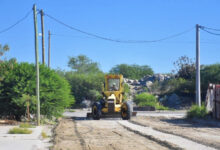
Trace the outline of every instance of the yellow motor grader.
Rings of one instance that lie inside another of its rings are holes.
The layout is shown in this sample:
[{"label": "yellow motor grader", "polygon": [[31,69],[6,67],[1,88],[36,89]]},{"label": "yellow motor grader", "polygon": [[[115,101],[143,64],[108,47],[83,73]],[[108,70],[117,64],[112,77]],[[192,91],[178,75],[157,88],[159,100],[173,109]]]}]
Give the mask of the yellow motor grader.
[{"label": "yellow motor grader", "polygon": [[103,99],[99,100],[101,101],[95,102],[92,106],[92,113],[87,113],[87,117],[91,117],[96,120],[98,120],[102,117],[117,117],[121,116],[123,118],[121,119],[127,120],[131,118],[131,116],[135,116],[137,112],[133,112],[133,106],[131,101],[126,101],[124,98],[124,87],[123,76],[121,75],[105,75],[105,80],[102,95],[103,93]]}]

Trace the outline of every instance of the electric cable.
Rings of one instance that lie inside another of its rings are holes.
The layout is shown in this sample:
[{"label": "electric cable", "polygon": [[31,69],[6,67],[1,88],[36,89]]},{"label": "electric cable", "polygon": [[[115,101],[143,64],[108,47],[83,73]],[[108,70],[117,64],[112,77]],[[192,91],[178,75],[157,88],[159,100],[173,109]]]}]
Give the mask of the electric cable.
[{"label": "electric cable", "polygon": [[209,31],[204,28],[202,28],[200,29],[210,34],[220,36],[220,33],[216,33]]},{"label": "electric cable", "polygon": [[28,10],[28,14],[27,12],[26,15],[20,19],[10,26],[2,30],[0,30],[0,34],[6,32],[14,27],[23,21],[29,16],[32,11],[32,8],[29,12]]},{"label": "electric cable", "polygon": [[96,34],[90,33],[74,27],[67,24],[46,13],[43,14],[48,17],[58,23],[68,28],[81,33],[84,34],[100,39],[114,42],[125,43],[147,43],[158,42],[174,38],[180,36],[193,30],[196,27],[193,27],[189,29],[179,33],[169,36],[159,39],[155,40],[124,40],[114,39],[106,37],[101,36]]}]

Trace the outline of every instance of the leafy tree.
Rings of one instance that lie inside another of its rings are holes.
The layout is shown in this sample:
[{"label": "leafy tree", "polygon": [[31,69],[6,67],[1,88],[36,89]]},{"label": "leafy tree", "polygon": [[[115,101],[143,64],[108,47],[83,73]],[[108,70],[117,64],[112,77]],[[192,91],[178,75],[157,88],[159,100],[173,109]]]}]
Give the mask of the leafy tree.
[{"label": "leafy tree", "polygon": [[152,75],[154,73],[152,69],[153,68],[151,68],[147,65],[142,66],[136,65],[121,64],[119,65],[118,65],[114,67],[110,70],[110,73],[115,74],[121,74],[126,78],[135,79],[139,79],[147,75]]},{"label": "leafy tree", "polygon": [[[0,59],[4,54],[5,52],[9,51],[9,46],[7,44],[5,45],[4,46],[0,44]],[[1,62],[2,62],[1,58],[0,61]]]},{"label": "leafy tree", "polygon": [[[23,95],[28,95],[33,98],[35,96],[36,82],[36,78],[35,67],[33,64],[23,63],[11,63],[8,61],[0,63],[0,68],[4,69],[3,71],[1,70],[4,74],[4,80],[0,81],[0,114],[3,116],[8,116],[6,115],[15,116],[17,120],[23,115],[25,115],[25,111],[26,107],[24,102],[25,96]],[[43,65],[40,65],[40,92],[41,110],[41,114],[45,115],[49,117],[54,116],[60,116],[64,110],[64,108],[68,107],[74,102],[74,98],[71,94],[70,86],[67,81],[52,70]],[[36,105],[31,105],[30,107],[31,113],[36,113],[34,112]]]},{"label": "leafy tree", "polygon": [[205,96],[209,83],[220,84],[220,64],[213,64],[211,65],[203,66],[203,68],[201,70],[201,81],[202,93],[203,97]]},{"label": "leafy tree", "polygon": [[173,63],[176,68],[177,74],[177,76],[185,79],[193,79],[194,76],[195,78],[195,62],[190,58],[186,56],[180,56],[182,57],[178,58],[178,60]]},{"label": "leafy tree", "polygon": [[72,92],[74,96],[76,99],[76,104],[80,104],[84,99],[95,100],[96,100],[100,97],[104,80],[104,74],[100,72],[100,73],[82,74],[74,72],[70,71],[72,72],[67,72],[65,73],[65,77],[68,81],[71,87]]},{"label": "leafy tree", "polygon": [[72,69],[78,73],[92,73],[101,72],[100,70],[97,62],[93,62],[91,59],[84,55],[80,55],[76,57],[70,57],[69,59],[68,66]]}]

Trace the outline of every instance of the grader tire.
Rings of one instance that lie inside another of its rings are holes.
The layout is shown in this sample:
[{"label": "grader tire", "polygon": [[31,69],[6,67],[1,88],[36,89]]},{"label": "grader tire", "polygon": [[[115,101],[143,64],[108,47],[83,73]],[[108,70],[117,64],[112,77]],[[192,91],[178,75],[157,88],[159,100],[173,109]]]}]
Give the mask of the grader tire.
[{"label": "grader tire", "polygon": [[97,102],[93,104],[92,109],[92,116],[94,120],[99,120],[101,116],[101,104],[98,102]]},{"label": "grader tire", "polygon": [[121,116],[123,120],[129,120],[131,118],[132,114],[131,104],[127,102],[123,103],[123,104],[121,108]]}]

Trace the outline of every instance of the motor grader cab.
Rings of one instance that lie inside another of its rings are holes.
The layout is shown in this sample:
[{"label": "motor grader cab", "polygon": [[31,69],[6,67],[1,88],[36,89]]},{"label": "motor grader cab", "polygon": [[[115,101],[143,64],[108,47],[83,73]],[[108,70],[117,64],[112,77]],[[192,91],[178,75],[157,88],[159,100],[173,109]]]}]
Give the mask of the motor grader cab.
[{"label": "motor grader cab", "polygon": [[92,113],[88,113],[86,117],[91,116],[94,118],[92,119],[98,120],[102,117],[116,117],[120,116],[123,118],[122,119],[126,120],[130,119],[132,115],[136,115],[137,114],[133,112],[133,108],[132,103],[131,101],[126,101],[124,97],[124,87],[123,76],[121,75],[105,75],[105,80],[102,95],[103,93],[103,99],[99,100],[101,101],[95,102],[92,106]]}]

